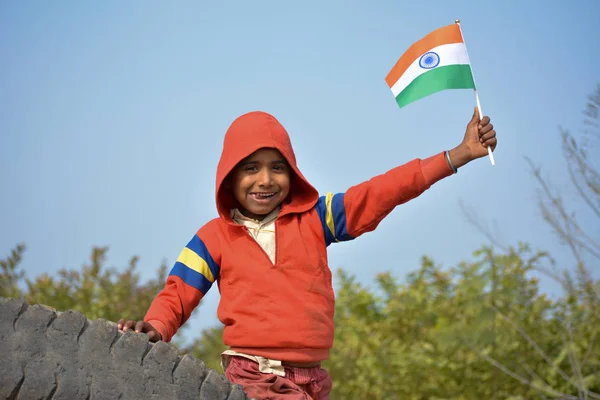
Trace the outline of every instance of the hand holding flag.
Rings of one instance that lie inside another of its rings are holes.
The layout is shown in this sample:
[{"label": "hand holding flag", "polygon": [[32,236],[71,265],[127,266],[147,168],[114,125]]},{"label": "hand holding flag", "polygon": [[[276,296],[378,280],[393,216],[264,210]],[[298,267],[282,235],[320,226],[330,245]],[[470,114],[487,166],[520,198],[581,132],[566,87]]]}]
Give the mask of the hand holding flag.
[{"label": "hand holding flag", "polygon": [[453,165],[457,169],[471,161],[486,156],[489,151],[493,151],[497,144],[496,133],[489,117],[480,118],[479,109],[475,107],[473,115],[466,128],[463,140],[459,146],[449,151],[449,155]]},{"label": "hand holding flag", "polygon": [[[481,108],[469,58],[458,19],[455,24],[445,26],[434,31],[413,44],[400,58],[389,72],[385,79],[394,96],[399,107],[403,107],[413,102],[436,92],[448,89],[474,89],[477,105],[477,119],[481,114]],[[494,134],[494,147],[485,145],[490,138],[486,137],[483,141],[478,142],[478,148],[469,147],[470,150],[476,150],[472,155],[477,155],[481,150],[486,151],[490,158],[491,164],[495,165],[492,151],[495,146],[495,131]],[[478,119],[480,130],[488,129],[489,117],[486,122]],[[487,130],[483,135],[488,134]],[[492,132],[494,128],[489,128]]]}]

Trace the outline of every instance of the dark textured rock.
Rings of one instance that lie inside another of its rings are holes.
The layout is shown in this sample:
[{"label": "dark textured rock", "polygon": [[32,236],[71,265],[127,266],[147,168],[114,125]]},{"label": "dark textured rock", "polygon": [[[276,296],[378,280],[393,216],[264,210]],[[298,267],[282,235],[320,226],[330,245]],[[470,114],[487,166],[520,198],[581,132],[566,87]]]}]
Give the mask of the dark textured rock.
[{"label": "dark textured rock", "polygon": [[211,370],[208,374],[207,378],[203,382],[200,393],[201,398],[211,399],[226,400],[232,387],[226,384],[228,382],[225,376],[219,374]]},{"label": "dark textured rock", "polygon": [[89,392],[87,385],[86,374],[79,367],[79,346],[78,341],[79,337],[89,324],[86,317],[81,313],[70,310],[69,311],[60,313],[46,331],[47,345],[45,359],[54,361],[57,365],[53,368],[53,372],[56,378],[56,389],[52,398],[54,400],[65,400],[69,399],[78,400],[83,400],[87,399]]},{"label": "dark textured rock", "polygon": [[27,305],[24,300],[10,299],[0,298],[0,340],[0,347],[5,338],[5,335],[12,334],[15,328],[14,326],[17,319],[26,309]]},{"label": "dark textured rock", "polygon": [[184,355],[181,360],[173,372],[173,379],[176,389],[177,398],[182,399],[197,399],[203,382],[208,374],[208,370],[203,362],[189,355]]},{"label": "dark textured rock", "polygon": [[0,298],[0,354],[4,356],[0,364],[0,400],[33,399],[72,400],[101,399],[179,399],[212,400],[223,399],[242,400],[247,398],[241,387],[232,384],[223,376],[207,368],[203,362],[189,355],[179,356],[174,346],[163,342],[149,343],[147,335],[128,332],[123,334],[117,331],[116,324],[102,319],[90,321],[82,314],[71,310],[57,312],[52,308],[40,305],[29,306],[22,300]]},{"label": "dark textured rock", "polygon": [[19,390],[24,380],[23,370],[17,357],[18,343],[17,337],[15,334],[15,324],[17,319],[27,308],[27,304],[22,300],[0,298],[0,355],[2,355],[2,362],[0,362],[0,399],[16,398],[16,394]]},{"label": "dark textured rock", "polygon": [[242,387],[239,385],[234,385],[233,384],[232,389],[227,399],[230,400],[243,400],[248,399],[248,398]]},{"label": "dark textured rock", "polygon": [[174,383],[172,374],[179,360],[176,349],[164,342],[157,342],[143,359],[144,378],[148,383],[145,388],[147,398],[174,398],[176,390]]}]

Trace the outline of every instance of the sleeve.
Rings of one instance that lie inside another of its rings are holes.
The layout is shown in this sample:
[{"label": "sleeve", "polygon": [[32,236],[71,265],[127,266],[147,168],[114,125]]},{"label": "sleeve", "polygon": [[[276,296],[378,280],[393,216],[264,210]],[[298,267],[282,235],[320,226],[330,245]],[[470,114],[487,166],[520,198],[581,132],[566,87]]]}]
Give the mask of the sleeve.
[{"label": "sleeve", "polygon": [[182,250],[168,276],[164,287],[153,301],[144,318],[145,321],[153,325],[160,333],[163,341],[169,342],[178,329],[187,321],[192,312],[209,290],[214,282],[219,279],[220,266],[218,262],[221,257],[213,257],[217,252],[217,240],[199,230]]},{"label": "sleeve", "polygon": [[316,207],[324,231],[326,244],[352,240],[365,233],[375,230],[381,221],[397,206],[417,197],[439,180],[452,175],[452,171],[445,158],[444,152],[425,159],[415,159],[364,182],[351,187],[344,193],[329,193],[319,198]]}]

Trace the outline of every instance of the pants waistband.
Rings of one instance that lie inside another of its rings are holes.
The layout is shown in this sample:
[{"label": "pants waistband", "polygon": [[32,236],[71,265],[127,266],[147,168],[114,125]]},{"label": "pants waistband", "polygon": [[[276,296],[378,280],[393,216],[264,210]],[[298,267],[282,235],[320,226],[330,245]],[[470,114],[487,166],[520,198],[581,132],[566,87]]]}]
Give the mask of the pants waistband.
[{"label": "pants waistband", "polygon": [[264,357],[238,353],[230,351],[224,351],[221,356],[221,366],[225,371],[229,363],[230,357],[239,357],[258,364],[260,373],[272,373],[281,376],[285,376],[285,367],[303,369],[308,369],[322,366],[320,362],[306,363],[296,363],[269,359]]}]

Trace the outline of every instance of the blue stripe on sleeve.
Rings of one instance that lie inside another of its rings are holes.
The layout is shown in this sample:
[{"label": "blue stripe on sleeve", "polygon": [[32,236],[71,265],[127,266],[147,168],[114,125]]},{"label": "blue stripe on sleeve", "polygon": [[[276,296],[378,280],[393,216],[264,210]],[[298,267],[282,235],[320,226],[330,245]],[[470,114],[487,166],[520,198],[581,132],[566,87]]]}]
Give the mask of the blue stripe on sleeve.
[{"label": "blue stripe on sleeve", "polygon": [[335,238],[331,232],[327,225],[326,218],[327,211],[326,200],[326,196],[321,196],[318,200],[316,207],[317,213],[319,216],[322,228],[324,232],[325,238],[326,246],[328,246],[335,241]]},{"label": "blue stripe on sleeve", "polygon": [[335,236],[337,239],[337,241],[346,241],[354,239],[347,233],[346,219],[346,215],[344,203],[344,194],[338,193],[333,196],[331,207],[331,210],[333,217],[335,229]]},{"label": "blue stripe on sleeve", "polygon": [[344,204],[344,193],[333,194],[329,193],[325,196],[321,196],[316,204],[316,208],[324,233],[326,245],[328,246],[332,243],[351,240],[354,238],[347,233],[346,218],[346,214]]},{"label": "blue stripe on sleeve", "polygon": [[211,272],[215,279],[215,281],[219,279],[220,268],[211,256],[206,246],[202,240],[195,234],[189,242],[186,247],[198,254],[202,259],[206,261]]},{"label": "blue stripe on sleeve", "polygon": [[203,275],[189,268],[180,262],[176,262],[171,270],[169,275],[176,276],[180,278],[187,284],[195,288],[204,294],[206,294],[213,284]]}]

